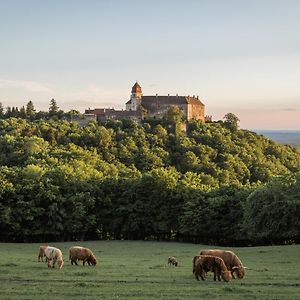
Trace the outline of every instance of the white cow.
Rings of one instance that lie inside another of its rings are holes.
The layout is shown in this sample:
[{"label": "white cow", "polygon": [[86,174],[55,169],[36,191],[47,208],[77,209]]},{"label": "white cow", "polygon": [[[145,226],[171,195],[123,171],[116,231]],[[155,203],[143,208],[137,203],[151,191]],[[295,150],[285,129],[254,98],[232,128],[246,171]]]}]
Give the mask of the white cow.
[{"label": "white cow", "polygon": [[48,268],[52,267],[54,268],[56,262],[57,262],[58,268],[61,269],[64,263],[62,256],[62,253],[60,249],[54,247],[48,246],[45,250],[45,254],[47,258],[48,262]]}]

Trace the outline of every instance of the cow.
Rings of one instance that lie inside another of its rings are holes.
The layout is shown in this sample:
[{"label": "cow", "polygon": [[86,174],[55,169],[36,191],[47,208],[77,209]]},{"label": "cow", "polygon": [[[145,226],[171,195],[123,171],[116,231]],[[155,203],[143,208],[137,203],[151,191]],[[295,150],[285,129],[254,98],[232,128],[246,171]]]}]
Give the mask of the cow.
[{"label": "cow", "polygon": [[214,273],[214,280],[219,279],[217,280],[221,281],[221,277],[225,282],[229,282],[232,278],[231,272],[227,270],[226,266],[222,258],[210,255],[201,255],[199,256],[195,256],[193,259],[193,273],[198,281],[200,276],[202,280],[205,280],[206,274],[210,271]]},{"label": "cow", "polygon": [[58,269],[61,269],[64,263],[62,256],[62,253],[60,249],[53,247],[48,246],[45,250],[46,257],[48,261],[48,268],[52,267],[53,268],[55,267],[55,263],[57,263]]},{"label": "cow", "polygon": [[168,259],[168,265],[171,266],[172,265],[177,267],[178,266],[178,262],[176,257],[174,256],[170,256]]},{"label": "cow", "polygon": [[202,250],[200,251],[200,255],[211,255],[216,256],[222,258],[228,270],[230,270],[232,274],[232,275],[234,279],[234,272],[239,280],[240,279],[244,278],[246,272],[244,271],[249,268],[243,266],[242,262],[241,261],[236,254],[231,251],[216,249],[210,249],[206,250]]},{"label": "cow", "polygon": [[95,256],[91,250],[90,249],[78,246],[74,246],[69,249],[69,258],[71,262],[71,264],[75,263],[77,266],[77,260],[82,260],[83,262],[83,267],[85,264],[86,261],[90,267],[90,265],[94,266],[97,264],[97,260]]}]

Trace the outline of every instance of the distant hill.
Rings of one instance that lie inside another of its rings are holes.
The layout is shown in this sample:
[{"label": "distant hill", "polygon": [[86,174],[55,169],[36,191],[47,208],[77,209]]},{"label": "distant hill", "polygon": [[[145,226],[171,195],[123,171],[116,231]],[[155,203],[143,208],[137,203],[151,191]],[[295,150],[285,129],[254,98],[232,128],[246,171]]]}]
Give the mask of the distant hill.
[{"label": "distant hill", "polygon": [[300,146],[300,130],[255,130],[256,133],[263,135],[266,137],[282,144],[288,144],[294,146]]}]

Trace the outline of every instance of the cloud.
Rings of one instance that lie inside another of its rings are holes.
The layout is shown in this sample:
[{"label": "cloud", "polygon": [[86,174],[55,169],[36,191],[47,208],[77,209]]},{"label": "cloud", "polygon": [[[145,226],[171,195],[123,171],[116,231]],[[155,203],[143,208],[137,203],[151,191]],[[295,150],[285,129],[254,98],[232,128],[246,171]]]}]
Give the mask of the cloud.
[{"label": "cloud", "polygon": [[52,93],[53,91],[48,85],[38,82],[34,81],[18,80],[13,80],[1,79],[0,77],[0,87],[3,88],[19,88],[24,89],[30,92],[43,92]]},{"label": "cloud", "polygon": [[297,111],[300,109],[296,108],[283,108],[282,111],[288,111],[286,112],[291,111],[294,112],[292,111]]}]

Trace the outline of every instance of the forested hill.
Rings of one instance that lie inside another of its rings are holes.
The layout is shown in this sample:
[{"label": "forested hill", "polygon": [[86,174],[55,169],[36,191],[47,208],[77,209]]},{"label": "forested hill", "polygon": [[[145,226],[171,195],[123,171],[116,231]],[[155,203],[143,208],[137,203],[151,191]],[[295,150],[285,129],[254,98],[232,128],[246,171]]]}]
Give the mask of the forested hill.
[{"label": "forested hill", "polygon": [[[1,240],[10,241],[87,238],[175,239],[221,243],[246,241],[282,241],[299,238],[299,223],[287,234],[272,233],[269,228],[263,228],[267,224],[254,223],[251,197],[263,189],[265,198],[269,187],[274,186],[274,177],[278,182],[275,187],[282,186],[280,191],[289,193],[300,182],[296,174],[300,169],[300,153],[292,147],[281,145],[249,131],[237,129],[225,123],[211,123],[191,122],[185,133],[178,129],[176,122],[152,120],[141,124],[128,120],[107,122],[103,124],[92,122],[82,128],[75,122],[52,120],[29,121],[19,118],[0,119],[0,224]],[[293,204],[293,213],[300,208],[299,201]]]}]

